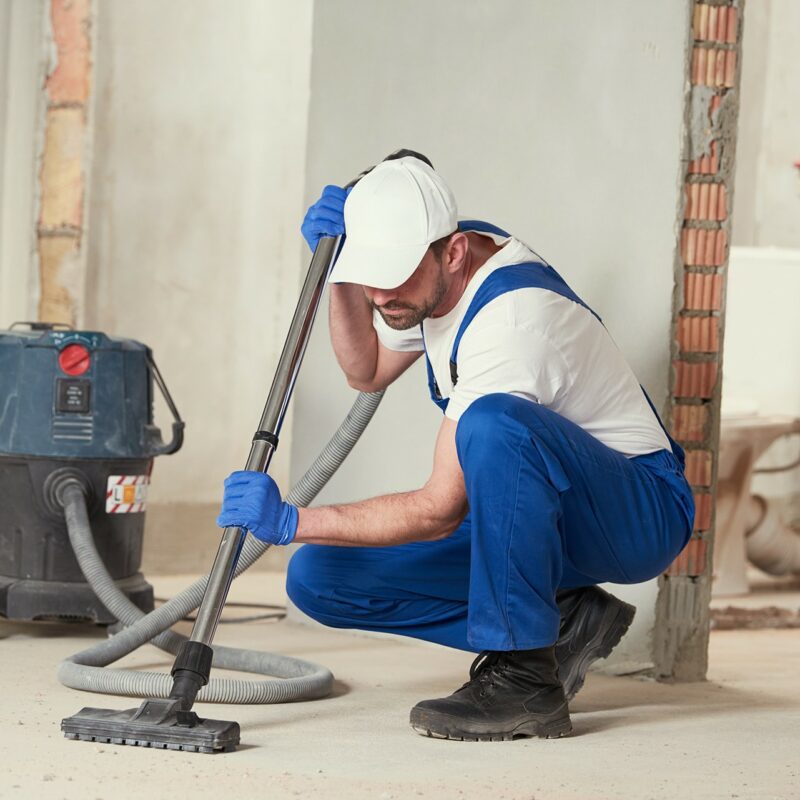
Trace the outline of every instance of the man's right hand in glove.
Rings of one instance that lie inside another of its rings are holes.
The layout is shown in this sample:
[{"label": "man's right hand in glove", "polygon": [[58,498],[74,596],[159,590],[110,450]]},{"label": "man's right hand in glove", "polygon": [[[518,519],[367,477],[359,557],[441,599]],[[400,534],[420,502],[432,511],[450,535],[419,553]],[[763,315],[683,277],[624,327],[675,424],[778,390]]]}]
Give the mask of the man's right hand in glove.
[{"label": "man's right hand in glove", "polygon": [[315,250],[320,238],[324,236],[335,236],[344,235],[345,231],[344,216],[344,204],[350,189],[330,185],[325,187],[319,200],[308,209],[301,227],[301,232],[312,251]]}]

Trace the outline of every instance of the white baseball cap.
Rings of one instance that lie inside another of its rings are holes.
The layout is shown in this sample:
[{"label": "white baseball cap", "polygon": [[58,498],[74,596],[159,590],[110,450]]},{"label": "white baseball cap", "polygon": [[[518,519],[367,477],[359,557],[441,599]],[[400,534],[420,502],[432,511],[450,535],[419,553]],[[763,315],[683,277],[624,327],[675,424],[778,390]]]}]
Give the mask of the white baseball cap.
[{"label": "white baseball cap", "polygon": [[419,159],[408,156],[399,159],[382,162],[358,182],[347,197],[344,208],[346,238],[341,252],[329,278],[330,282],[355,283],[381,289],[397,288],[413,274],[431,243],[456,231],[458,223],[456,202],[452,192],[435,170]]}]

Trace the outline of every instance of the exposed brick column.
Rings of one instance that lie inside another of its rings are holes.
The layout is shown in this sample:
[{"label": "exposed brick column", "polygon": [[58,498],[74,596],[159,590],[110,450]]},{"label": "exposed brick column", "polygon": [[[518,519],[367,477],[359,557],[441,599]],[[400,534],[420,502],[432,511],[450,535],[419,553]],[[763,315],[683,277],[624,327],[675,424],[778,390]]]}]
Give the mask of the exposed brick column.
[{"label": "exposed brick column", "polygon": [[685,190],[677,272],[678,279],[673,324],[673,368],[671,380],[671,432],[687,451],[686,475],[693,488],[697,508],[692,539],[660,581],[655,637],[654,658],[658,677],[697,681],[706,677],[715,493],[719,436],[724,307],[737,117],[743,0],[708,0],[694,3],[689,67],[690,93],[688,97]]},{"label": "exposed brick column", "polygon": [[94,0],[49,0],[48,50],[53,54],[53,61],[48,67],[44,86],[45,104],[43,147],[39,160],[36,244],[40,279],[39,320],[80,324],[82,320],[86,270],[86,207],[90,137],[90,109],[92,66],[92,27],[94,16]]}]

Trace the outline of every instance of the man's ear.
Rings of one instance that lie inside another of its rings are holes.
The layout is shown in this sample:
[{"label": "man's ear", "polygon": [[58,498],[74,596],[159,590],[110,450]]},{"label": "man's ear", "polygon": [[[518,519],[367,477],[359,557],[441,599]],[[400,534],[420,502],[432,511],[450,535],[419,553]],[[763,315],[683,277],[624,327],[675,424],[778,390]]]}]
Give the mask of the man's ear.
[{"label": "man's ear", "polygon": [[457,232],[452,235],[447,244],[444,254],[444,264],[447,271],[452,274],[456,272],[462,268],[466,261],[469,250],[469,240],[466,234],[461,232]]}]

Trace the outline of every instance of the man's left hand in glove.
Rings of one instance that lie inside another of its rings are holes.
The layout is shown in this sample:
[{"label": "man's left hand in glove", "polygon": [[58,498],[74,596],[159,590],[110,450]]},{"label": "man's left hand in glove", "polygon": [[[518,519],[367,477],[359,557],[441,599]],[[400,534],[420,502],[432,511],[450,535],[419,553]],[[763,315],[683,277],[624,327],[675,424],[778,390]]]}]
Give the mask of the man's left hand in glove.
[{"label": "man's left hand in glove", "polygon": [[222,507],[216,523],[221,527],[240,527],[248,530],[259,540],[274,545],[286,545],[294,540],[298,525],[298,510],[295,506],[283,501],[275,481],[267,474],[255,471],[234,471],[225,481]]}]

